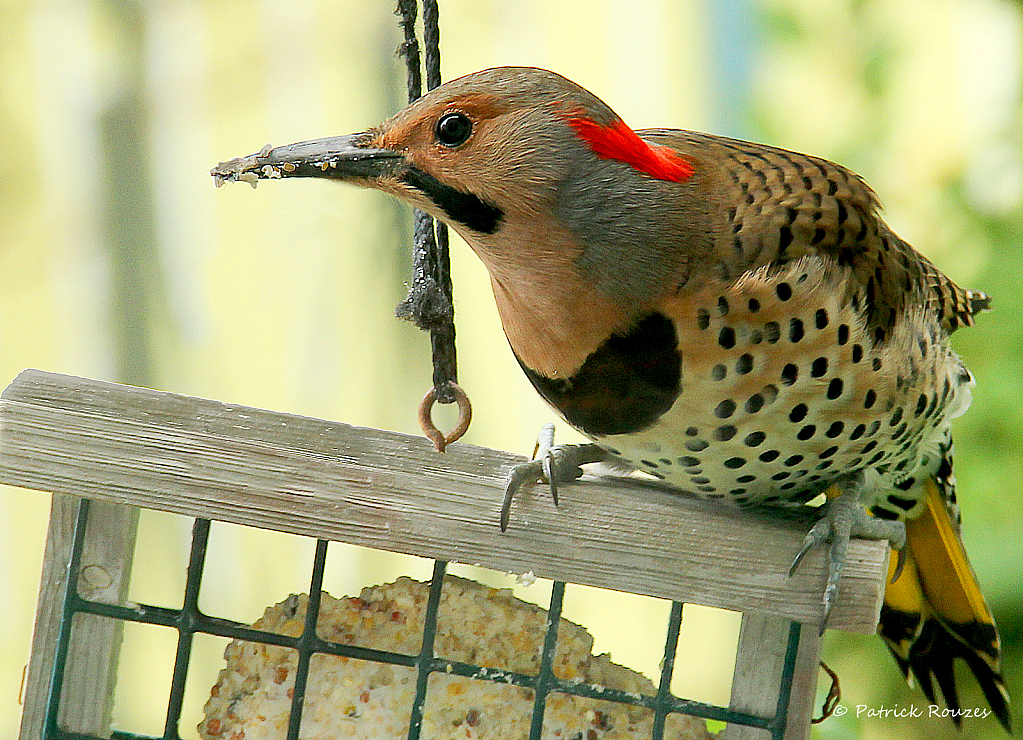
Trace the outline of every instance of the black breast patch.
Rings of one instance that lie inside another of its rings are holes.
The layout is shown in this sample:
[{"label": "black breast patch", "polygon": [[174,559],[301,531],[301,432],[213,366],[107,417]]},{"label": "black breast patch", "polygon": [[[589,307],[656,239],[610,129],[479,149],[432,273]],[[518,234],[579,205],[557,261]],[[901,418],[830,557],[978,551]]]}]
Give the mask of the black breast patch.
[{"label": "black breast patch", "polygon": [[675,329],[670,319],[658,312],[647,316],[625,334],[613,334],[589,356],[579,370],[569,379],[552,379],[532,371],[519,360],[520,365],[533,385],[544,399],[560,411],[568,422],[584,433],[601,436],[634,433],[650,426],[672,406],[680,391],[681,361]]}]

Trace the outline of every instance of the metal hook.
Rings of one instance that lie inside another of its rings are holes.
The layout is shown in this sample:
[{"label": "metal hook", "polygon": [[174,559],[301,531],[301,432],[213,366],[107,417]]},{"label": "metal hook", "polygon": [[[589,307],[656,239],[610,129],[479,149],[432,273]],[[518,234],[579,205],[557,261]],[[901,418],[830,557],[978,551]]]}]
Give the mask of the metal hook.
[{"label": "metal hook", "polygon": [[817,724],[822,722],[832,716],[841,699],[841,690],[837,673],[834,671],[821,660],[818,665],[830,676],[832,683],[822,707],[822,715],[818,718],[811,719],[811,724]]},{"label": "metal hook", "polygon": [[451,390],[458,405],[459,415],[455,428],[445,436],[435,425],[432,419],[432,408],[437,398],[437,388],[433,387],[425,395],[419,407],[419,423],[424,433],[434,444],[438,452],[444,452],[447,445],[459,439],[467,430],[470,424],[472,416],[472,409],[468,396],[460,386],[451,382],[448,386]]}]

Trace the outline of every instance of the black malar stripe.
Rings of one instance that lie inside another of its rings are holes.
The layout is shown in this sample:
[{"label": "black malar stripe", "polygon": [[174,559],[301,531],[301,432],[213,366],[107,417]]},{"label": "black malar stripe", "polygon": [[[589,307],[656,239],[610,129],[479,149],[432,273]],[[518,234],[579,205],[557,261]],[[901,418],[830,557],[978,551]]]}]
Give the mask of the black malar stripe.
[{"label": "black malar stripe", "polygon": [[501,209],[481,199],[473,194],[459,190],[441,182],[431,175],[415,167],[411,167],[403,173],[401,178],[403,182],[420,191],[436,204],[451,219],[478,233],[491,234],[497,231],[504,214]]}]

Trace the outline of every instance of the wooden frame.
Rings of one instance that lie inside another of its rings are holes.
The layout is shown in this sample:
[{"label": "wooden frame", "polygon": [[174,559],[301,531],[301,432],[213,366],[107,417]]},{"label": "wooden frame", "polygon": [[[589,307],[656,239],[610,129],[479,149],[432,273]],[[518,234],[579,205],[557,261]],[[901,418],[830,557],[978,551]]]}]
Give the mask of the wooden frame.
[{"label": "wooden frame", "polygon": [[[521,493],[513,506],[511,529],[503,534],[496,525],[507,470],[523,458],[456,442],[441,456],[422,438],[126,386],[27,370],[0,395],[0,483],[260,527],[426,557],[478,564],[491,568],[745,612],[731,702],[734,708],[770,714],[777,699],[777,652],[790,620],[819,624],[825,571],[823,550],[812,551],[791,579],[786,572],[812,518],[809,510],[790,513],[731,510],[682,496],[664,487],[628,479],[586,478],[564,488],[558,509],[541,488]],[[875,632],[887,573],[887,543],[853,541],[829,627],[864,633]],[[48,678],[44,656],[53,631],[54,590],[64,581],[59,541],[66,529],[61,496],[56,495],[34,640],[21,737],[38,738],[37,703]],[[806,737],[817,674],[818,630],[803,629],[786,738]],[[130,569],[130,553],[98,553],[95,557],[120,559],[119,575]],[[107,663],[116,662],[115,638],[108,641]],[[134,536],[122,536],[120,549],[131,548]]]}]

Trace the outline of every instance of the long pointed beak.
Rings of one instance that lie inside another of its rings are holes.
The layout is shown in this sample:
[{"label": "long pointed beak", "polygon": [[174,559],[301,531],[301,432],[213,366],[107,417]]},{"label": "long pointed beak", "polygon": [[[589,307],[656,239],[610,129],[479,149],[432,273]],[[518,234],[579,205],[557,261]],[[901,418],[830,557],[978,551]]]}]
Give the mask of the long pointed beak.
[{"label": "long pointed beak", "polygon": [[398,175],[405,167],[403,154],[393,150],[367,147],[371,137],[366,133],[322,138],[276,147],[268,145],[255,154],[222,162],[210,171],[218,187],[226,182],[245,181],[255,187],[258,180],[291,177],[315,177],[345,180],[365,180]]}]

